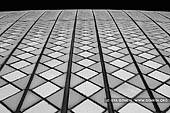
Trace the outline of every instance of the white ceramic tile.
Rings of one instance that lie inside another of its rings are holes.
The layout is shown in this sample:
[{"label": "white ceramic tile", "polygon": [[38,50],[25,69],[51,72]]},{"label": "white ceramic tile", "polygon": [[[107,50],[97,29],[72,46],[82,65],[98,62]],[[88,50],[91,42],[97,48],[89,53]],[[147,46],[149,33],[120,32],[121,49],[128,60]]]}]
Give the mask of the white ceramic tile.
[{"label": "white ceramic tile", "polygon": [[150,61],[148,61],[143,64],[146,65],[152,68],[156,69],[160,67],[161,65],[162,67],[162,65],[156,62]]},{"label": "white ceramic tile", "polygon": [[58,60],[53,59],[53,60],[48,61],[43,64],[45,64],[51,67],[54,67],[63,63],[64,62],[62,62]]},{"label": "white ceramic tile", "polygon": [[170,98],[170,86],[165,84],[163,85],[156,90],[158,92]]},{"label": "white ceramic tile", "polygon": [[20,91],[20,90],[13,86],[14,85],[9,84],[7,85],[6,85],[0,88],[0,100],[2,100]]},{"label": "white ceramic tile", "polygon": [[116,46],[111,46],[107,48],[115,51],[120,49],[122,49]]},{"label": "white ceramic tile", "polygon": [[21,50],[23,50],[29,52],[35,50],[37,48],[32,47],[28,47]]},{"label": "white ceramic tile", "polygon": [[156,70],[157,71],[155,71],[147,75],[150,76],[163,82],[169,79],[170,77],[170,76],[161,72]]},{"label": "white ceramic tile", "polygon": [[16,57],[18,57],[22,59],[24,59],[34,56],[34,55],[27,53],[23,53],[25,54],[21,54]]},{"label": "white ceramic tile", "polygon": [[37,93],[43,97],[44,97],[44,98],[57,91],[60,89],[59,87],[49,82],[46,83],[32,90]]},{"label": "white ceramic tile", "polygon": [[147,109],[136,103],[128,103],[128,104],[124,106],[124,107],[119,110],[119,113],[153,113]]},{"label": "white ceramic tile", "polygon": [[65,55],[59,52],[54,52],[47,55],[52,57],[55,58],[56,58],[60,56]]},{"label": "white ceramic tile", "polygon": [[87,67],[95,63],[94,61],[88,59],[84,59],[78,62],[77,63],[86,67]]},{"label": "white ceramic tile", "polygon": [[117,52],[112,52],[114,53],[110,53],[109,55],[116,58],[119,58],[125,55],[122,54]]},{"label": "white ceramic tile", "polygon": [[126,62],[118,59],[119,60],[115,60],[110,63],[111,64],[117,66],[121,68],[129,64],[129,63]]},{"label": "white ceramic tile", "polygon": [[50,48],[54,50],[57,51],[63,49],[65,47],[60,46],[57,46]]},{"label": "white ceramic tile", "polygon": [[86,68],[76,73],[78,75],[84,78],[88,79],[96,75],[97,73],[98,75],[98,73],[89,69]]},{"label": "white ceramic tile", "polygon": [[0,48],[0,53],[6,51],[5,49]]},{"label": "white ceramic tile", "polygon": [[62,74],[62,73],[56,70],[52,69],[48,70],[40,74],[39,75],[49,80],[54,78]]},{"label": "white ceramic tile", "polygon": [[79,43],[85,44],[89,44],[93,42],[87,41],[83,41]]},{"label": "white ceramic tile", "polygon": [[90,82],[87,81],[83,83],[76,87],[75,89],[80,92],[87,96],[90,96],[91,95],[100,89],[101,88],[95,85]]},{"label": "white ceramic tile", "polygon": [[86,51],[79,54],[79,55],[84,57],[88,57],[94,55],[91,53]]},{"label": "white ceramic tile", "polygon": [[101,113],[105,110],[104,109],[90,100],[86,100],[71,110],[74,111],[76,113]]},{"label": "white ceramic tile", "polygon": [[93,47],[87,46],[82,46],[78,48],[81,48],[79,49],[88,50],[92,48]]},{"label": "white ceramic tile", "polygon": [[0,105],[0,109],[1,113],[11,113],[8,109],[1,104]]},{"label": "white ceramic tile", "polygon": [[20,61],[18,62],[17,62],[13,64],[10,65],[13,66],[15,68],[19,69],[26,66],[27,66],[31,64],[25,61]]},{"label": "white ceramic tile", "polygon": [[27,75],[19,71],[16,71],[12,72],[3,76],[3,78],[5,78],[7,80],[11,82],[21,78],[25,76],[27,76]]},{"label": "white ceramic tile", "polygon": [[138,55],[147,59],[155,58],[154,57],[156,56],[146,53],[141,53],[143,54]]},{"label": "white ceramic tile", "polygon": [[54,113],[58,110],[46,102],[45,101],[41,101],[41,102],[35,105],[24,112],[25,113]]},{"label": "white ceramic tile", "polygon": [[61,41],[56,41],[54,44],[60,45],[65,43],[67,42]]},{"label": "white ceramic tile", "polygon": [[121,69],[113,73],[112,74],[112,75],[117,77],[123,80],[126,80],[134,76],[135,76],[135,75],[122,69]]}]

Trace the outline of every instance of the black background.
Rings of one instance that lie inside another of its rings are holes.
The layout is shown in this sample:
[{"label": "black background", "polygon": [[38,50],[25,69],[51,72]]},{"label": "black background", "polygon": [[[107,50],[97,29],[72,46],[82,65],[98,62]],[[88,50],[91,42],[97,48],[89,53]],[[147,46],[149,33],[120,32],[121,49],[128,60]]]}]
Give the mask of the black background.
[{"label": "black background", "polygon": [[5,0],[0,4],[0,11],[12,11],[31,10],[48,10],[67,9],[106,9],[125,10],[138,10],[157,11],[170,11],[170,3],[162,0],[157,0],[153,1],[147,0],[146,1],[142,0],[131,1],[127,0],[126,1],[122,0],[109,0],[111,1],[103,0],[94,1],[92,0],[84,0],[74,1],[72,0],[68,1],[64,0],[57,0],[53,1],[47,0],[43,0],[39,1],[35,0],[34,1],[28,0],[17,1],[15,0],[11,1]]}]

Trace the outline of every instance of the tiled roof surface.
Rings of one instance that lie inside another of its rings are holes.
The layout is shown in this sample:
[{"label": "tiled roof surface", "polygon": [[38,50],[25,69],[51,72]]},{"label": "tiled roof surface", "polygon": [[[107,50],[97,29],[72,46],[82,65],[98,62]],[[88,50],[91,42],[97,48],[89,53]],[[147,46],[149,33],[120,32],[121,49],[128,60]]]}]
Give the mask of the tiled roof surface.
[{"label": "tiled roof surface", "polygon": [[29,11],[18,11],[0,12],[0,113],[170,113],[170,12],[152,11],[122,10],[33,10]]}]

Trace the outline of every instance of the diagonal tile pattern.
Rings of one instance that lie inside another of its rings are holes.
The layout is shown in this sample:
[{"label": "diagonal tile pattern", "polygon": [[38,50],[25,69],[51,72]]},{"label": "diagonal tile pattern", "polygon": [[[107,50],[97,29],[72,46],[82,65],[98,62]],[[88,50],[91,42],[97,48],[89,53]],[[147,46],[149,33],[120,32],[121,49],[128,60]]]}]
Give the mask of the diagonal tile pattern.
[{"label": "diagonal tile pattern", "polygon": [[[107,102],[106,98],[136,99],[141,98],[156,99],[161,98],[166,99],[170,99],[170,38],[170,12],[148,11],[122,10],[86,10],[41,10],[5,12],[0,12],[0,100],[0,111],[4,113],[86,113],[109,113],[113,112],[118,113],[134,113],[138,112],[145,113],[169,113],[170,105],[168,102],[153,102],[147,103],[132,101],[134,102]],[[64,97],[68,97],[66,100]]]}]

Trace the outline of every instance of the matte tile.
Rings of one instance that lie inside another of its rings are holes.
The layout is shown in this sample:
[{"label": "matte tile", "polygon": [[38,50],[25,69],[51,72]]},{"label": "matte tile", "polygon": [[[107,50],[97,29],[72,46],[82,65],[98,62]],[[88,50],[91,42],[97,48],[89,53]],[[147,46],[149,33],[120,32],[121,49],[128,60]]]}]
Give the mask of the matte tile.
[{"label": "matte tile", "polygon": [[132,98],[142,91],[142,90],[138,88],[127,83],[125,83],[121,85],[115,89],[115,90],[124,95],[130,98]]}]

